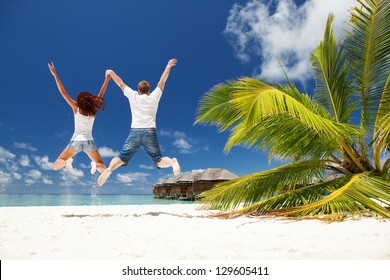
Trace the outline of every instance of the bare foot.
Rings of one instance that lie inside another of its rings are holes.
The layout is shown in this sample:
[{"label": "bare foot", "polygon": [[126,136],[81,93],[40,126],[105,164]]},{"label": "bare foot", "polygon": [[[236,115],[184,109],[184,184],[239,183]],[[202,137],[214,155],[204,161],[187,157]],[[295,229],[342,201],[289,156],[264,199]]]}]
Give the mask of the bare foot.
[{"label": "bare foot", "polygon": [[99,176],[98,181],[99,186],[102,186],[106,181],[112,172],[108,167],[107,169],[105,169],[103,173]]},{"label": "bare foot", "polygon": [[179,173],[180,175],[181,168],[180,170],[180,166],[176,158],[172,158],[171,165],[172,163],[173,172],[176,177]]},{"label": "bare foot", "polygon": [[68,158],[70,159],[66,160],[66,165],[67,169],[71,172],[73,171],[73,165],[72,167],[73,158]]},{"label": "bare foot", "polygon": [[96,162],[92,161],[91,164],[91,172],[90,170],[91,174],[94,174],[96,171]]}]

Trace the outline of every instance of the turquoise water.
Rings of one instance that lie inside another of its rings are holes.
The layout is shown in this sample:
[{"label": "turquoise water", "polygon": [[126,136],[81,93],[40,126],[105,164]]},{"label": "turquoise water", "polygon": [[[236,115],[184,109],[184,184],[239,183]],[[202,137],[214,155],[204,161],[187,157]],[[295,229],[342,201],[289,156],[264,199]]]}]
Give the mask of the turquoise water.
[{"label": "turquoise water", "polygon": [[34,195],[30,194],[0,194],[0,207],[19,206],[76,206],[99,205],[137,205],[160,204],[177,204],[194,203],[189,201],[155,199],[152,195],[104,195],[90,194],[86,195],[74,194],[59,195],[47,194]]}]

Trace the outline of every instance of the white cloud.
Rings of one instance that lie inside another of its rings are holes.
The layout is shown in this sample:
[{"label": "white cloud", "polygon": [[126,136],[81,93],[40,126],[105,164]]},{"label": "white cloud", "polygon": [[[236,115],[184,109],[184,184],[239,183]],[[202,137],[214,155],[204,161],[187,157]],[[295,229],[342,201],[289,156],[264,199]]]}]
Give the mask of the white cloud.
[{"label": "white cloud", "polygon": [[15,155],[9,151],[0,146],[0,162],[5,162],[7,160],[11,159],[11,160],[15,158]]},{"label": "white cloud", "polygon": [[4,172],[7,172],[12,178],[12,175],[18,171],[19,171],[20,167],[19,165],[19,161],[15,161],[15,159],[16,155],[11,152],[0,146],[0,163],[1,165],[2,163]]},{"label": "white cloud", "polygon": [[9,174],[0,170],[0,185],[9,184],[11,181],[12,183],[12,176]]},{"label": "white cloud", "polygon": [[60,185],[65,186],[82,185],[86,185],[87,183],[79,179],[83,177],[84,177],[84,172],[81,170],[74,168],[72,172],[71,172],[66,168],[64,168],[60,170],[61,176],[62,183],[61,181]]},{"label": "white cloud", "polygon": [[176,139],[173,143],[174,146],[179,149],[179,152],[183,154],[188,154],[194,152],[194,149],[192,145],[186,140],[182,138],[178,138],[180,139]]},{"label": "white cloud", "polygon": [[191,170],[189,173],[193,172],[197,173],[201,173],[205,171],[207,169],[193,169],[195,170]]},{"label": "white cloud", "polygon": [[146,165],[142,164],[138,166],[141,167],[139,168],[151,170],[155,168],[154,167],[153,165]]},{"label": "white cloud", "polygon": [[42,173],[39,170],[33,169],[31,170],[25,174],[27,178],[26,177],[25,181],[24,181],[26,185],[30,185],[35,183],[42,177]]},{"label": "white cloud", "polygon": [[33,147],[30,143],[19,142],[15,142],[14,145],[17,148],[24,149],[35,152],[37,151],[37,148]]},{"label": "white cloud", "polygon": [[144,182],[148,179],[146,178],[151,175],[151,174],[139,172],[130,173],[132,172],[123,174],[118,174],[117,173],[116,178],[119,182],[124,183],[128,185],[132,185],[133,182]]},{"label": "white cloud", "polygon": [[80,163],[79,166],[81,168],[86,169],[90,169],[91,167],[91,165],[88,165],[84,163]]},{"label": "white cloud", "polygon": [[45,177],[45,178],[42,179],[42,182],[47,185],[52,185],[53,183],[54,182],[50,179]]},{"label": "white cloud", "polygon": [[21,166],[27,167],[31,166],[30,164],[30,160],[28,156],[23,154],[20,157],[20,158],[19,162]]},{"label": "white cloud", "polygon": [[13,178],[16,179],[21,179],[22,177],[22,175],[16,172],[12,173]]},{"label": "white cloud", "polygon": [[37,182],[35,181],[37,180],[31,179],[27,178],[29,179],[27,179],[24,181],[26,185],[31,185]]},{"label": "white cloud", "polygon": [[62,174],[70,178],[79,179],[79,178],[84,176],[84,172],[82,170],[75,168],[74,168],[72,172],[69,171],[65,168],[64,167],[61,171]]},{"label": "white cloud", "polygon": [[297,6],[293,0],[252,0],[245,5],[235,4],[230,11],[224,33],[236,52],[236,56],[243,62],[260,60],[260,64],[254,70],[254,75],[264,79],[277,80],[284,80],[284,75],[278,63],[279,60],[287,72],[289,78],[304,82],[311,77],[309,57],[314,48],[318,45],[323,36],[326,20],[330,12],[336,15],[334,26],[336,38],[341,39],[342,30],[348,26],[344,23],[348,20],[349,13],[348,9],[356,4],[356,0],[346,0],[342,1],[336,0],[307,0],[302,6]]},{"label": "white cloud", "polygon": [[172,144],[177,148],[179,153],[184,154],[194,153],[195,152],[199,150],[199,149],[195,147],[199,142],[200,141],[189,137],[183,132],[179,131],[174,131],[162,130],[159,132],[161,136],[170,137],[175,139]]},{"label": "white cloud", "polygon": [[41,178],[42,174],[39,170],[33,169],[31,170],[27,173],[26,172],[26,176],[32,179],[37,180]]},{"label": "white cloud", "polygon": [[104,157],[114,157],[119,155],[119,152],[118,151],[114,151],[114,150],[108,147],[103,147],[105,146],[98,148],[98,150],[101,156]]},{"label": "white cloud", "polygon": [[47,170],[51,170],[54,163],[49,161],[49,157],[46,155],[42,157],[38,156],[35,156],[34,159],[38,166],[42,169]]},{"label": "white cloud", "polygon": [[172,131],[174,132],[167,130],[161,130],[159,131],[160,135],[165,136],[167,136],[175,138],[185,138],[187,137],[185,133],[180,131]]}]

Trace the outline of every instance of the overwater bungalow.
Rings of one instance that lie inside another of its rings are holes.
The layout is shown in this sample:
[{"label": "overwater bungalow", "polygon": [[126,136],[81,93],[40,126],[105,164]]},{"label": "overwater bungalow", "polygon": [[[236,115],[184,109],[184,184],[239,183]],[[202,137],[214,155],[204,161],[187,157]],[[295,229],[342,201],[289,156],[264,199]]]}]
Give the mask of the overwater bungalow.
[{"label": "overwater bungalow", "polygon": [[238,176],[231,172],[225,169],[219,168],[209,168],[201,172],[195,172],[185,173],[181,174],[176,177],[172,177],[165,180],[161,180],[154,185],[153,193],[155,198],[173,199],[188,200],[195,200],[198,195],[203,192],[212,188],[217,183],[237,178]]},{"label": "overwater bungalow", "polygon": [[153,193],[155,198],[163,198],[169,195],[170,194],[166,192],[171,190],[167,188],[166,188],[164,184],[164,183],[166,179],[160,179],[154,186]]}]

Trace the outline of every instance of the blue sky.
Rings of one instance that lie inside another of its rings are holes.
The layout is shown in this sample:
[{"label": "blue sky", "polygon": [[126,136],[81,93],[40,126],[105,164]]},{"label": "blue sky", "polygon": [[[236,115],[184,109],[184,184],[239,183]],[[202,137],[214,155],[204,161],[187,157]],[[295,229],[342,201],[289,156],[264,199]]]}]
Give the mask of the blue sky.
[{"label": "blue sky", "polygon": [[[218,133],[215,127],[194,125],[197,105],[201,97],[215,85],[226,80],[246,76],[283,81],[283,76],[277,65],[278,58],[285,65],[289,75],[301,88],[311,89],[313,84],[308,57],[321,38],[328,12],[336,13],[336,34],[341,35],[348,16],[348,8],[356,1],[318,0],[299,1],[287,0],[254,0],[250,1],[202,0],[193,1],[167,0],[78,1],[74,0],[44,1],[0,0],[0,67],[1,91],[0,114],[0,193],[149,193],[154,182],[172,175],[171,169],[156,169],[144,151],[140,150],[127,166],[117,169],[101,189],[96,183],[98,175],[89,174],[89,158],[81,152],[74,157],[74,172],[51,170],[51,165],[68,143],[73,133],[73,113],[58,91],[47,66],[47,62],[54,62],[58,73],[67,90],[74,99],[80,91],[98,92],[103,82],[105,69],[113,69],[131,87],[135,88],[140,80],[147,80],[155,87],[168,60],[175,57],[179,62],[172,70],[161,99],[157,116],[157,131],[163,155],[178,158],[183,172],[218,167],[227,169],[240,176],[281,165],[276,159],[269,165],[266,152],[256,151],[236,146],[228,155],[222,151],[229,133]],[[121,148],[128,134],[131,120],[128,102],[116,85],[111,81],[105,94],[106,110],[98,113],[92,134],[107,166]]]}]

